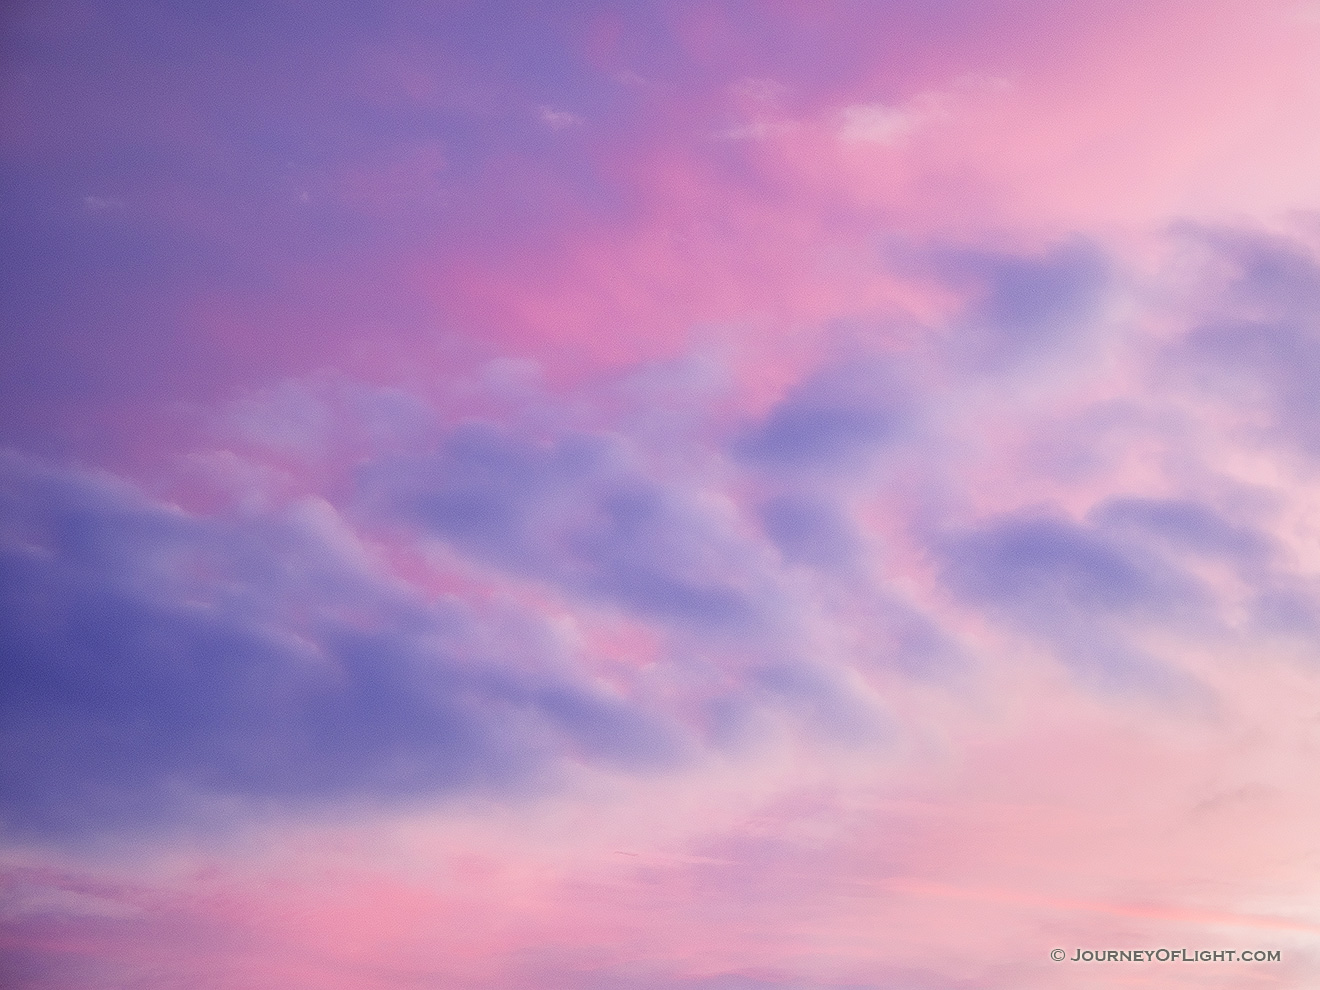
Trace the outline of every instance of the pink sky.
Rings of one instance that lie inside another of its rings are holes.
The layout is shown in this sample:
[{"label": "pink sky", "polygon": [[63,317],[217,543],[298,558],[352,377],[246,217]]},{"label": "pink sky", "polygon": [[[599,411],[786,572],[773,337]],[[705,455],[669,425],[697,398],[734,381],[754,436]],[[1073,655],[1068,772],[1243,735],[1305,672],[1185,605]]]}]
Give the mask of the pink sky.
[{"label": "pink sky", "polygon": [[[1320,978],[1320,669],[1320,398],[1320,5],[1228,0],[697,2],[274,4],[261,7],[30,0],[1,15],[0,162],[10,239],[0,313],[0,983],[20,988],[459,988],[475,990],[1082,990],[1118,987],[1306,990]],[[1072,962],[1078,950],[1277,951],[1276,960]]]}]

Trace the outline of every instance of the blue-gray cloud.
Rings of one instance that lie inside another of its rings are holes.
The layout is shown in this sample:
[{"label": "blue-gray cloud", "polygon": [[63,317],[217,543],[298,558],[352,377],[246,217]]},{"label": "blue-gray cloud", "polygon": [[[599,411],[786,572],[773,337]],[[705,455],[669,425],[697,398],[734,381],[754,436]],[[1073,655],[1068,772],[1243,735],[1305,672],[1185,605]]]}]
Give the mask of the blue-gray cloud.
[{"label": "blue-gray cloud", "polygon": [[[1085,678],[1114,686],[1140,686],[1160,692],[1183,689],[1182,678],[1139,646],[1133,635],[1142,628],[1216,628],[1210,592],[1176,560],[1140,532],[1134,537],[1117,529],[1041,514],[1017,514],[1000,517],[934,540],[944,582],[958,597],[1046,644]],[[1176,519],[1180,513],[1217,532],[1228,525],[1217,526],[1209,510],[1192,511],[1180,504],[1159,505],[1120,500],[1100,508],[1095,515],[1104,521],[1144,512],[1157,518],[1161,508]]]},{"label": "blue-gray cloud", "polygon": [[1184,611],[1201,600],[1194,583],[1149,555],[1138,555],[1095,529],[1055,517],[1022,515],[1006,517],[958,535],[944,547],[945,576],[958,593],[1020,619],[1036,620],[1065,612],[1072,617],[1084,615],[1130,616]]},{"label": "blue-gray cloud", "polygon": [[1262,532],[1248,525],[1233,522],[1206,505],[1187,498],[1179,499],[1123,496],[1110,499],[1095,507],[1088,515],[1089,520],[1108,530],[1160,541],[1175,550],[1193,554],[1224,558],[1245,567],[1264,563],[1272,552],[1272,543]]},{"label": "blue-gray cloud", "polygon": [[1032,255],[979,248],[935,247],[895,259],[898,268],[955,289],[967,298],[966,309],[957,322],[956,333],[947,341],[948,356],[961,366],[983,372],[1001,372],[1037,357],[1047,357],[1084,337],[1117,281],[1111,260],[1097,244],[1076,238]]},{"label": "blue-gray cloud", "polygon": [[491,423],[471,422],[456,428],[433,457],[376,464],[363,483],[379,503],[470,557],[509,573],[543,580],[567,592],[648,619],[709,631],[745,631],[762,622],[765,588],[755,561],[758,549],[702,502],[694,490],[654,480],[632,463],[623,442],[618,437],[569,434],[547,441]]},{"label": "blue-gray cloud", "polygon": [[100,478],[47,471],[10,457],[4,461],[0,502],[0,815],[10,832],[56,838],[197,822],[219,800],[307,805],[427,797],[465,789],[515,790],[535,786],[568,759],[646,770],[674,762],[683,747],[681,730],[643,705],[593,684],[534,619],[516,614],[486,618],[453,601],[426,603],[370,572],[322,519],[290,517],[226,522],[193,518]]},{"label": "blue-gray cloud", "polygon": [[855,526],[838,507],[819,497],[785,495],[768,498],[759,508],[759,516],[764,530],[788,562],[806,564],[825,569],[845,568],[853,564],[861,554],[862,544]]},{"label": "blue-gray cloud", "polygon": [[1177,344],[1171,357],[1173,368],[1194,381],[1203,390],[1253,419],[1266,437],[1279,437],[1311,456],[1320,455],[1320,321],[1320,260],[1307,245],[1284,237],[1234,230],[1194,231],[1195,238],[1212,252],[1215,273],[1201,289],[1210,302],[1185,339]]},{"label": "blue-gray cloud", "polygon": [[771,471],[839,471],[864,467],[878,452],[901,439],[913,420],[916,383],[904,377],[901,368],[882,358],[869,357],[829,363],[799,383],[759,421],[747,426],[734,439],[731,452],[741,461]]}]

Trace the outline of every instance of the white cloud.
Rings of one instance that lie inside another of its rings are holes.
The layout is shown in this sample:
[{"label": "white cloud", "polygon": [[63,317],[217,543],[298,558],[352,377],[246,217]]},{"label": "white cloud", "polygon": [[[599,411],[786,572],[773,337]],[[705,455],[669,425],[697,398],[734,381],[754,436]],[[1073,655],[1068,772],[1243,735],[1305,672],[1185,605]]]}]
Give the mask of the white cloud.
[{"label": "white cloud", "polygon": [[765,140],[783,135],[791,132],[798,127],[797,122],[785,120],[766,120],[762,119],[741,123],[720,132],[717,137],[727,140],[749,140],[756,141]]},{"label": "white cloud", "polygon": [[878,103],[847,106],[839,111],[837,134],[845,142],[893,144],[905,139],[921,122],[922,115],[913,108],[897,108]]},{"label": "white cloud", "polygon": [[918,129],[948,116],[961,104],[979,97],[992,97],[1010,90],[1013,85],[1006,79],[967,73],[954,79],[942,88],[924,91],[898,104],[874,102],[849,105],[837,111],[834,121],[836,135],[844,142],[889,145],[900,143]]},{"label": "white cloud", "polygon": [[557,109],[544,105],[539,108],[540,121],[550,128],[557,131],[581,125],[582,119],[578,116],[570,112]]}]

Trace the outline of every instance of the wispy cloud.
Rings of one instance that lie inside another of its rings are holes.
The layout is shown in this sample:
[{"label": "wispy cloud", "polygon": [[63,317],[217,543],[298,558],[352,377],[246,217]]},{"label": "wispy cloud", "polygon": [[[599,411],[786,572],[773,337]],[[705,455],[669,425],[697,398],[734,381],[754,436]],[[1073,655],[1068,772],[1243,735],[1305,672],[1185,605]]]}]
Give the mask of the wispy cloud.
[{"label": "wispy cloud", "polygon": [[570,112],[544,105],[538,109],[538,117],[543,124],[552,130],[558,131],[579,126],[583,123],[582,118]]}]

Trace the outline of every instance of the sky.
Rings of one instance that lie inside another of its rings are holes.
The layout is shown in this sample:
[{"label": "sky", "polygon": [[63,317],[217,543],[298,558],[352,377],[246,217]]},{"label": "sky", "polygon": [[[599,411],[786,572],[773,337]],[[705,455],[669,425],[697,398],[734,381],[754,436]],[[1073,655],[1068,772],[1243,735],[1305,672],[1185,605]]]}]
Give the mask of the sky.
[{"label": "sky", "polygon": [[1320,32],[1320,5],[1298,0],[486,0],[13,0],[0,11],[0,957],[0,982],[17,990],[1305,990],[1320,982]]}]

